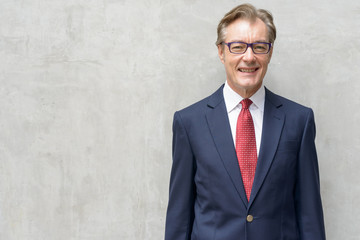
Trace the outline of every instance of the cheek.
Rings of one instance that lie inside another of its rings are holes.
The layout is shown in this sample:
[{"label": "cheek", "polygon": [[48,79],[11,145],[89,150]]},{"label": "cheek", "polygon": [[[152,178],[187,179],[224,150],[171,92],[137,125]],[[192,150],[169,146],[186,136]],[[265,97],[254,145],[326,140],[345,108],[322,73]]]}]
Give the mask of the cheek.
[{"label": "cheek", "polygon": [[262,61],[262,67],[264,72],[266,72],[266,71],[268,67],[269,59],[264,59],[264,61]]},{"label": "cheek", "polygon": [[239,60],[238,59],[233,57],[231,58],[228,57],[227,59],[228,61],[228,66],[235,70],[239,63]]}]

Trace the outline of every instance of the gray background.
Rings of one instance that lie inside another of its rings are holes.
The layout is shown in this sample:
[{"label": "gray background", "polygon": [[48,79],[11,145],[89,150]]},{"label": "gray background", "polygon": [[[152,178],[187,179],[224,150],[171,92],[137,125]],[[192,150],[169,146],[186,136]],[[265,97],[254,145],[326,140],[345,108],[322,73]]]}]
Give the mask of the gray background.
[{"label": "gray background", "polygon": [[[218,58],[215,44],[217,23],[227,11],[242,2],[231,0],[178,0],[174,1],[156,0],[71,0],[0,0],[0,239],[9,240],[21,239],[42,240],[101,240],[105,239],[156,240],[163,238],[165,214],[168,196],[168,185],[171,163],[171,127],[173,112],[212,93],[225,81],[224,69]],[[360,2],[356,0],[342,1],[312,1],[259,0],[250,2],[258,7],[268,9],[273,13],[278,31],[273,57],[265,81],[268,88],[277,93],[314,108],[317,126],[317,142],[327,235],[330,240],[344,239],[351,240],[359,239],[360,234],[359,135],[360,52]]]}]

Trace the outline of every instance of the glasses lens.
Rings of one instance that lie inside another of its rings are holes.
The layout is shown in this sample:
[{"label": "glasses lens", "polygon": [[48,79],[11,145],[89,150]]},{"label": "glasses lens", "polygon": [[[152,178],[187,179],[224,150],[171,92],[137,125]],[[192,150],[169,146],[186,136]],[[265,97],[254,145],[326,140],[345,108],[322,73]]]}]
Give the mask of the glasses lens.
[{"label": "glasses lens", "polygon": [[264,43],[254,43],[253,45],[253,49],[254,53],[256,53],[263,54],[268,52],[270,47],[270,44]]},{"label": "glasses lens", "polygon": [[244,53],[246,51],[247,47],[247,45],[243,43],[239,43],[233,42],[235,43],[231,43],[230,48],[230,52],[235,53]]}]

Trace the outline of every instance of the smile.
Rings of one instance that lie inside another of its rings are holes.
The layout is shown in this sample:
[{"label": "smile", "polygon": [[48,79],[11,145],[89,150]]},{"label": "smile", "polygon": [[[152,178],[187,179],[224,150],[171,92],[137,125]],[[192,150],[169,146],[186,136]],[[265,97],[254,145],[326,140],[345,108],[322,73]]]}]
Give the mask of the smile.
[{"label": "smile", "polygon": [[248,69],[242,68],[237,69],[241,72],[250,73],[254,72],[259,68],[246,68]]}]

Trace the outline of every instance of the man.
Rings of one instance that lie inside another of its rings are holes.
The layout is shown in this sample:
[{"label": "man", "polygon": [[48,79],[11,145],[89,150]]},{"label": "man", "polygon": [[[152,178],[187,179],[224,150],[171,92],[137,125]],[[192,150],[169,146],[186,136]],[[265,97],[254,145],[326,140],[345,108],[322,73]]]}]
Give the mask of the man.
[{"label": "man", "polygon": [[276,37],[276,30],[270,12],[255,9],[252,5],[244,4],[235,8],[225,15],[219,24],[217,45],[219,56],[225,68],[227,78],[225,84],[211,96],[193,105],[175,113],[173,127],[173,163],[170,182],[170,192],[166,223],[165,240],[325,240],[325,234],[319,184],[318,164],[314,140],[315,136],[314,116],[312,110],[274,94],[263,86],[263,80],[273,52],[273,44]]}]

